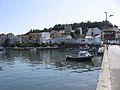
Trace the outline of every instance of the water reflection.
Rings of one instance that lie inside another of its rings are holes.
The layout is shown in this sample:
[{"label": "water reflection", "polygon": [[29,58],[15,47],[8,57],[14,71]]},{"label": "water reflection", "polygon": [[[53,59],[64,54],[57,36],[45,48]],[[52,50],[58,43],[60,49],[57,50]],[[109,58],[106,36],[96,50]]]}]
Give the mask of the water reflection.
[{"label": "water reflection", "polygon": [[0,70],[1,71],[3,71],[3,67],[1,65]]},{"label": "water reflection", "polygon": [[36,52],[24,51],[14,51],[10,50],[3,53],[0,53],[0,90],[57,90],[95,90],[96,88],[98,77],[99,70],[99,66],[101,61],[101,58],[96,57],[91,61],[83,62],[67,61],[65,58],[66,53],[68,53],[72,51],[60,50],[40,50]]},{"label": "water reflection", "polygon": [[94,59],[93,59],[91,63],[91,61],[83,62],[67,61],[65,58],[66,53],[70,53],[70,51],[60,50],[40,50],[36,52],[24,51],[15,51],[9,50],[11,51],[8,51],[4,53],[0,54],[0,64],[2,65],[1,68],[2,71],[2,67],[6,66],[3,64],[12,65],[13,65],[19,62],[19,63],[23,62],[21,63],[29,63],[29,66],[35,67],[36,65],[40,65],[39,68],[42,69],[54,69],[59,70],[74,69],[72,70],[79,69],[86,69],[84,70],[89,71],[92,69],[90,68],[99,67],[101,65],[101,61],[102,57],[97,57],[99,56],[94,57]]}]

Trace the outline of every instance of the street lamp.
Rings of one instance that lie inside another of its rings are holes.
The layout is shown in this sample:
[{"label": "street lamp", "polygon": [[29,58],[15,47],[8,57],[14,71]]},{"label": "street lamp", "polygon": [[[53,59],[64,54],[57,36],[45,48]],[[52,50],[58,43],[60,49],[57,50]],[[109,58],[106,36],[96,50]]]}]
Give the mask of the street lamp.
[{"label": "street lamp", "polygon": [[[112,15],[107,16],[107,12],[105,12],[106,16],[105,25],[106,23],[106,36],[107,36],[107,28],[108,18],[114,16]],[[109,41],[107,39],[109,38],[107,37],[106,37],[106,41]]]},{"label": "street lamp", "polygon": [[109,15],[109,17],[107,16],[107,12],[105,12],[106,16],[106,23],[108,18],[113,16],[114,15]]}]

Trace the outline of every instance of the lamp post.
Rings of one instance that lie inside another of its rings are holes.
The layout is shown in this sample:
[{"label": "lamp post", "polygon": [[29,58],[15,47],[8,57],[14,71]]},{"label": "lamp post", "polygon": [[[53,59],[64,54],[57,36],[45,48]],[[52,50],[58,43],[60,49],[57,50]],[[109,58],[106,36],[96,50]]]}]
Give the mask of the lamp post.
[{"label": "lamp post", "polygon": [[[108,18],[114,16],[112,15],[107,16],[107,12],[105,12],[106,16],[105,25],[106,23],[106,35],[107,37],[107,28],[108,22]],[[108,44],[108,39],[107,41],[108,37],[107,38],[106,36],[106,40]]]},{"label": "lamp post", "polygon": [[107,16],[107,12],[105,12],[106,16],[106,21],[105,19],[106,25],[106,31],[107,29],[107,24],[108,18],[114,16],[112,15]]}]

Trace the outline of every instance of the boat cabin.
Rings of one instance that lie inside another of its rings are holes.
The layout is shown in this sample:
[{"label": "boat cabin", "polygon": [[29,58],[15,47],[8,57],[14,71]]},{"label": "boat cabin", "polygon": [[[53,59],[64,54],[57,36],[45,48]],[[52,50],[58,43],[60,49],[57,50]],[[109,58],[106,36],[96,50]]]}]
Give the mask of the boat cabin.
[{"label": "boat cabin", "polygon": [[85,51],[79,51],[78,53],[78,57],[80,57],[91,56],[91,55],[89,52]]}]

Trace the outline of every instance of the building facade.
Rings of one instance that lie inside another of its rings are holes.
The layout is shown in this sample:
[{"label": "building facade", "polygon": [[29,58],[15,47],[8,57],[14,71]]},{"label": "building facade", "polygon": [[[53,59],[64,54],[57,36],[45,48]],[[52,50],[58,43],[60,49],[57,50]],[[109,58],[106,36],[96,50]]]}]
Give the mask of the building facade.
[{"label": "building facade", "polygon": [[64,29],[66,33],[70,33],[72,29],[72,26],[68,24],[67,23],[64,27]]},{"label": "building facade", "polygon": [[0,46],[3,46],[7,37],[5,34],[0,34]]},{"label": "building facade", "polygon": [[50,32],[44,32],[40,34],[39,35],[39,42],[42,43],[50,43],[50,38],[51,40],[50,36]]},{"label": "building facade", "polygon": [[9,40],[9,44],[14,44],[15,37],[14,34],[10,33],[7,34],[7,38],[9,38],[10,42]]},{"label": "building facade", "polygon": [[91,28],[89,29],[85,38],[85,43],[88,44],[101,44],[101,30],[96,27],[95,28]]}]

